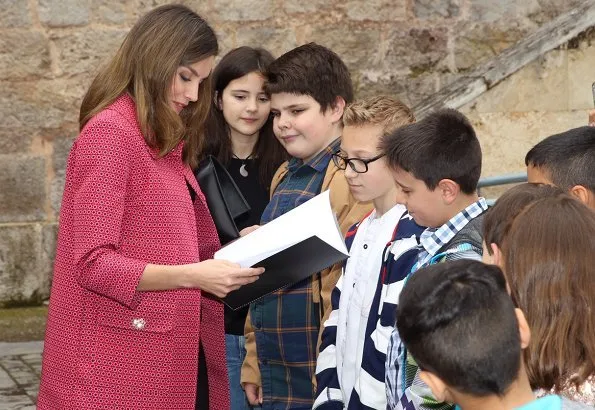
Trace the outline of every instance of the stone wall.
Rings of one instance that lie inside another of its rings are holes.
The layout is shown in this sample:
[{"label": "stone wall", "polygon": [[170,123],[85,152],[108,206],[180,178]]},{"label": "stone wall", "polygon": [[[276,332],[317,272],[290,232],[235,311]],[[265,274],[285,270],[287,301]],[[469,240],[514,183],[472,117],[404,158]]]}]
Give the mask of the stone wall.
[{"label": "stone wall", "polygon": [[[591,87],[595,79],[595,31],[591,30],[562,47],[545,54],[472,102],[459,109],[470,118],[480,139],[484,153],[483,176],[525,171],[524,158],[529,149],[546,136],[565,131],[571,128],[587,125],[588,112],[594,108],[594,100]],[[504,187],[483,190],[485,194],[493,197],[501,193]]]},{"label": "stone wall", "polygon": [[[38,303],[48,295],[66,158],[77,129],[78,108],[84,92],[97,69],[117,48],[126,32],[141,14],[164,2],[143,0],[0,0],[0,170],[0,304]],[[358,96],[380,93],[394,94],[410,105],[414,105],[482,62],[494,56],[543,24],[579,4],[580,0],[313,0],[300,1],[268,0],[196,0],[183,2],[207,17],[219,35],[222,53],[239,45],[265,46],[278,55],[304,42],[315,41],[331,48],[341,55],[351,69]],[[496,88],[472,106],[466,108],[478,127],[486,153],[486,175],[519,168],[517,154],[549,131],[543,123],[552,124],[551,130],[583,123],[584,113],[570,110],[587,108],[583,98],[566,91],[562,99],[556,91],[558,86],[583,89],[576,77],[569,75],[571,62],[586,58],[585,67],[592,61],[592,48],[564,50],[552,52],[519,78]],[[515,89],[530,76],[538,83],[552,80],[542,75],[551,68],[559,81],[529,98],[515,100]],[[549,90],[554,96],[548,107],[542,95]],[[502,141],[507,141],[515,152],[510,156]],[[590,77],[583,67],[581,75]]]}]

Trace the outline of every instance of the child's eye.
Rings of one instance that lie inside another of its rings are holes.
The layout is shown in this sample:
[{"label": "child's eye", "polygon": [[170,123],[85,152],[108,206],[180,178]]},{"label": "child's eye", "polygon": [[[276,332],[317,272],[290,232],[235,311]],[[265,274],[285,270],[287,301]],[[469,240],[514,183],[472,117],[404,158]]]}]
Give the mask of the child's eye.
[{"label": "child's eye", "polygon": [[246,99],[246,96],[242,95],[235,95],[235,97],[237,100],[242,101]]},{"label": "child's eye", "polygon": [[294,109],[292,110],[291,111],[292,115],[297,115],[303,112],[305,110],[303,109]]},{"label": "child's eye", "polygon": [[269,102],[269,98],[265,96],[261,96],[263,97],[259,97],[259,102],[264,103]]},{"label": "child's eye", "polygon": [[180,74],[180,78],[184,81],[187,82],[191,81],[189,77],[185,76],[184,74]]},{"label": "child's eye", "polygon": [[276,111],[271,111],[270,114],[272,117],[279,117],[280,115],[280,113]]}]

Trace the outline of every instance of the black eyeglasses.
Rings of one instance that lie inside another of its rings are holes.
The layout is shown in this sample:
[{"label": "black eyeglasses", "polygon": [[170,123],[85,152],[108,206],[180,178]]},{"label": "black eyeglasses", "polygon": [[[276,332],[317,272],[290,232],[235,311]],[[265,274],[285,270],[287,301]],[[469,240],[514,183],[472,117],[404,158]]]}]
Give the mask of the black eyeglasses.
[{"label": "black eyeglasses", "polygon": [[346,168],[348,164],[352,170],[357,173],[366,173],[368,170],[368,165],[384,156],[386,154],[380,154],[370,159],[348,158],[344,156],[337,152],[332,155],[333,162],[339,169],[343,170],[347,169]]}]

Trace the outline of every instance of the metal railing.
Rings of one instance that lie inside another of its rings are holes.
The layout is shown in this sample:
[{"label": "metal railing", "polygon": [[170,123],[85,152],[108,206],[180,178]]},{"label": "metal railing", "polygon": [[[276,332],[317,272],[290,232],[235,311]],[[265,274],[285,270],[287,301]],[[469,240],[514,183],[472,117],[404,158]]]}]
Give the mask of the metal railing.
[{"label": "metal railing", "polygon": [[[478,194],[481,195],[481,189],[487,187],[518,183],[527,182],[527,176],[526,172],[515,173],[505,174],[487,177],[481,178],[478,183]],[[497,199],[486,199],[486,200],[491,207]]]}]

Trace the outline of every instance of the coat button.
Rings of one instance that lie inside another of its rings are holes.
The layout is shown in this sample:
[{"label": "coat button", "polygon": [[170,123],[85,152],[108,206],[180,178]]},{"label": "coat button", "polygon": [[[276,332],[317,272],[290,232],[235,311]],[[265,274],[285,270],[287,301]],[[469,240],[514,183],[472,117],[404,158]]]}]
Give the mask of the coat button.
[{"label": "coat button", "polygon": [[141,318],[136,318],[132,320],[132,327],[137,330],[143,330],[145,327],[146,323],[145,319]]}]

